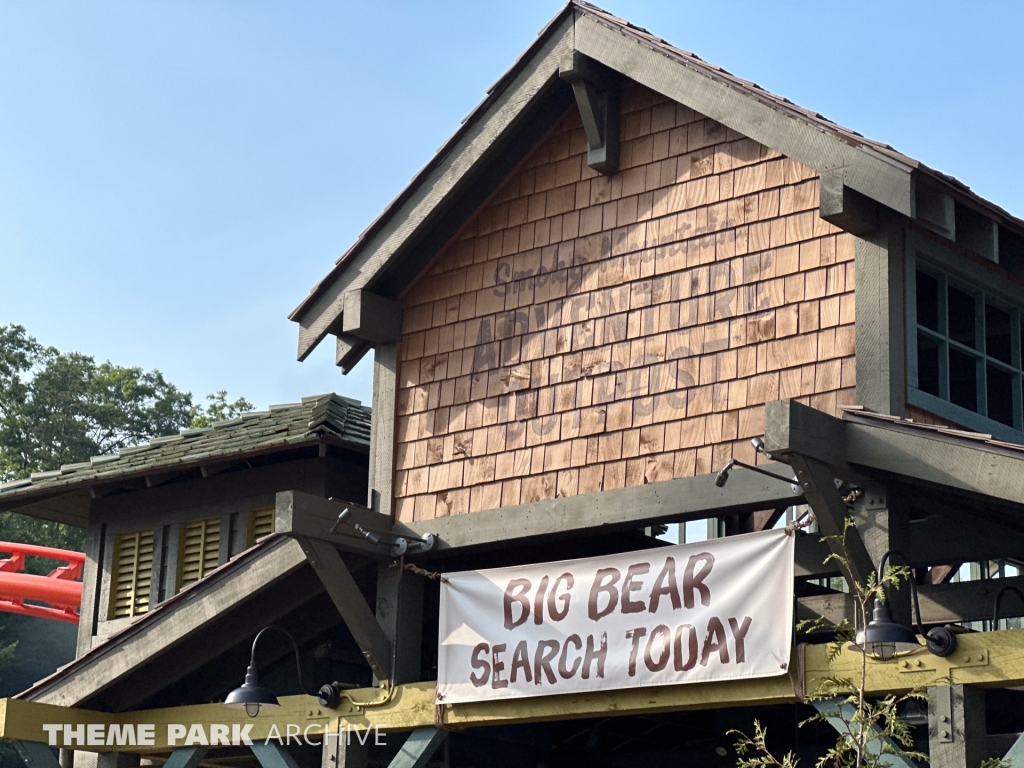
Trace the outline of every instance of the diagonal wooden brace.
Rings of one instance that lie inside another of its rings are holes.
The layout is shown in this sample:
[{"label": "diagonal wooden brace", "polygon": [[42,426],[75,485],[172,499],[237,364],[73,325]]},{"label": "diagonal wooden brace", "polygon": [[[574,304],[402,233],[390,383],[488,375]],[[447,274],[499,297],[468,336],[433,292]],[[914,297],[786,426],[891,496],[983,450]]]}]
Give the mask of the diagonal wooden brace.
[{"label": "diagonal wooden brace", "polygon": [[366,601],[346,565],[332,544],[312,538],[297,537],[309,563],[313,567],[377,678],[381,681],[391,681],[391,644]]}]

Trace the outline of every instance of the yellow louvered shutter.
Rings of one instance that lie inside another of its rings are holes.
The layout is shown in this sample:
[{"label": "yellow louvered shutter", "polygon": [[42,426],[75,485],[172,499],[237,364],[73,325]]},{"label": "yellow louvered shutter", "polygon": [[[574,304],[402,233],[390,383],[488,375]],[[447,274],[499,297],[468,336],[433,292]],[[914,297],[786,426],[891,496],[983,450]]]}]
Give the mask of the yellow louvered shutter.
[{"label": "yellow louvered shutter", "polygon": [[150,530],[119,534],[115,537],[109,618],[130,617],[140,615],[148,611],[153,559],[154,533]]},{"label": "yellow louvered shutter", "polygon": [[249,515],[249,522],[247,542],[247,546],[252,546],[262,538],[269,535],[274,532],[275,512],[275,507],[267,507],[252,511]]},{"label": "yellow louvered shutter", "polygon": [[182,524],[179,548],[180,554],[179,589],[199,580],[217,567],[219,558],[220,530],[220,518],[210,518]]}]

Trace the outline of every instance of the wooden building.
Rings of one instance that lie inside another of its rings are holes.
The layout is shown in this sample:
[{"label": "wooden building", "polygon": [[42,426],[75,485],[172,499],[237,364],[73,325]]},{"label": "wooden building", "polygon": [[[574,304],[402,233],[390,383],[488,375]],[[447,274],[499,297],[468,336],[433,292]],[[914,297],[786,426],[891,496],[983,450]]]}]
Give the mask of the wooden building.
[{"label": "wooden building", "polygon": [[[255,753],[266,768],[294,761],[340,765],[550,766],[655,764],[671,759],[707,765],[736,764],[725,732],[762,720],[804,759],[819,755],[835,734],[793,730],[814,680],[857,667],[851,650],[831,662],[815,639],[796,633],[790,673],[767,679],[446,705],[436,703],[438,592],[437,573],[657,548],[658,526],[710,519],[713,537],[766,530],[795,506],[813,510],[818,529],[796,539],[796,615],[839,621],[854,609],[837,576],[864,580],[892,550],[912,564],[925,626],[971,625],[956,654],[869,663],[870,696],[933,685],[930,721],[914,732],[936,768],[978,765],[982,757],[1024,754],[1019,686],[1024,685],[1024,631],[991,624],[995,595],[1005,586],[1024,586],[1015,564],[1024,561],[1024,357],[1024,223],[946,175],[732,75],[584,2],[569,2],[451,138],[296,309],[300,360],[330,336],[343,373],[372,351],[374,383],[365,508],[329,499],[362,499],[352,484],[332,491],[331,447],[310,458],[308,482],[281,475],[260,488],[276,495],[276,536],[230,562],[230,510],[170,516],[171,504],[145,518],[156,541],[167,526],[206,516],[220,525],[219,569],[163,606],[95,647],[110,588],[93,575],[96,607],[83,606],[82,658],[9,703],[2,733],[39,762],[37,702],[62,705],[71,723],[106,712],[110,722],[223,722],[219,703],[240,676],[253,630],[273,620],[295,632],[308,659],[366,661],[329,671],[338,682],[365,686],[333,708],[296,695],[274,717],[259,716],[254,734],[284,722],[382,728],[394,735],[384,746],[347,743]],[[77,515],[114,533],[133,498],[164,493],[136,474],[134,494],[56,502],[25,486],[38,515]],[[840,533],[852,519],[850,571],[829,564],[827,534]],[[289,686],[287,647],[280,645],[270,667],[282,693]],[[732,459],[759,465],[774,478],[738,468],[723,488],[715,476]],[[150,648],[164,648],[183,673],[155,673]],[[346,506],[362,528],[385,534],[381,543],[337,523]],[[187,487],[198,505],[216,480],[205,472]],[[430,533],[433,547],[410,546],[396,568],[395,536],[412,543]],[[214,750],[203,759],[253,760],[249,751]],[[158,603],[163,569],[152,567],[148,600]],[[909,593],[892,599],[897,618],[910,622]],[[115,749],[101,760],[170,749],[166,742],[150,750]],[[165,640],[159,621],[191,628]],[[1004,600],[1003,618],[1024,613],[1014,597]],[[172,759],[195,765],[196,751]],[[772,460],[754,450],[759,437]]]}]

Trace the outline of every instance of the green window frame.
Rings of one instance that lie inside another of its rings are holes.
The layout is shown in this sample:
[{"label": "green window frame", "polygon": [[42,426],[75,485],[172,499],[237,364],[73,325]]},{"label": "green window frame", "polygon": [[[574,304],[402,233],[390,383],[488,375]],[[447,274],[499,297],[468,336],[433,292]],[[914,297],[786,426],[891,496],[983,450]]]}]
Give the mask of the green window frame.
[{"label": "green window frame", "polygon": [[908,235],[906,291],[907,299],[908,401],[941,417],[1008,442],[1024,443],[1024,357],[1022,353],[1024,292],[990,272],[914,234]]}]

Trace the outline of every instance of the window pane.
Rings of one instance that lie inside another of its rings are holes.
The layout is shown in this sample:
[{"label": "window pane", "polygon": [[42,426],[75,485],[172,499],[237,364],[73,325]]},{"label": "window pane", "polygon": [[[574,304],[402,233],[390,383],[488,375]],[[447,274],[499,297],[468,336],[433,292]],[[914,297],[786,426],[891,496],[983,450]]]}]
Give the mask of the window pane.
[{"label": "window pane", "polygon": [[977,398],[977,360],[973,356],[949,348],[949,374],[950,402],[973,411],[978,411]]},{"label": "window pane", "polygon": [[921,332],[918,332],[917,354],[918,358],[917,364],[918,368],[918,388],[923,391],[940,397],[939,384],[939,342]]},{"label": "window pane", "polygon": [[975,297],[949,285],[948,292],[948,320],[949,338],[973,349],[976,345],[975,324]]},{"label": "window pane", "polygon": [[988,355],[1009,364],[1012,363],[1011,350],[1011,334],[1010,330],[1011,320],[1009,313],[1003,311],[986,303],[985,309],[986,321],[985,331],[986,337],[986,351]]},{"label": "window pane", "polygon": [[921,271],[916,272],[917,323],[932,330],[939,331],[939,326],[938,322],[939,290],[938,280],[930,275]]},{"label": "window pane", "polygon": [[1012,374],[992,365],[987,365],[987,373],[988,417],[1012,427],[1013,423]]}]

